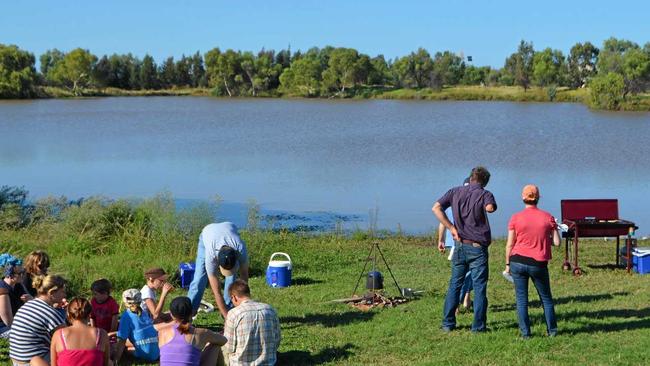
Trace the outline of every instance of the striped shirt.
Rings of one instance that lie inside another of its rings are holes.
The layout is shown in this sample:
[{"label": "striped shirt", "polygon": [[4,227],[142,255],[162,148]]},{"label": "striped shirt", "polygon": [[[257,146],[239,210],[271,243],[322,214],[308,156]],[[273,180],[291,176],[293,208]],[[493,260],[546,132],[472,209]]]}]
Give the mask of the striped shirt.
[{"label": "striped shirt", "polygon": [[41,299],[36,298],[27,302],[19,309],[14,318],[11,329],[10,340],[10,358],[22,362],[29,362],[32,357],[47,355],[50,351],[50,346],[52,333],[59,327],[66,324],[65,314],[61,311],[54,308]]},{"label": "striped shirt", "polygon": [[276,361],[276,355],[280,342],[280,329],[278,317],[276,311],[269,305],[250,300],[246,300],[228,312],[225,324],[224,334],[228,341],[224,347],[229,356],[229,366],[246,365],[274,365]]}]

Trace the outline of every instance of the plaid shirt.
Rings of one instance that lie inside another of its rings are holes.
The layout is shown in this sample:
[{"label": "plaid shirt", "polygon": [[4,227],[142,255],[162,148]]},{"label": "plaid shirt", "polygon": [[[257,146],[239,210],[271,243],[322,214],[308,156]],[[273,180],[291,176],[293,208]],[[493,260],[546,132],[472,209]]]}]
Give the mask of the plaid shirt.
[{"label": "plaid shirt", "polygon": [[250,300],[246,300],[228,312],[225,323],[224,334],[228,341],[224,347],[229,356],[229,366],[246,365],[274,365],[276,361],[276,355],[280,340],[280,329],[278,317],[276,311],[269,305]]}]

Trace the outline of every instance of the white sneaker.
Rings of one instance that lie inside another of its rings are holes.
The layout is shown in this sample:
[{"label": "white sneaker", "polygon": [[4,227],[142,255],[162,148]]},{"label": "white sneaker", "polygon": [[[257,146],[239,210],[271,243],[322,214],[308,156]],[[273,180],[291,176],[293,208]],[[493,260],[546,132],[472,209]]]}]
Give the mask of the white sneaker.
[{"label": "white sneaker", "polygon": [[199,307],[198,312],[203,312],[207,313],[214,312],[215,310],[213,305],[207,301],[201,300]]}]

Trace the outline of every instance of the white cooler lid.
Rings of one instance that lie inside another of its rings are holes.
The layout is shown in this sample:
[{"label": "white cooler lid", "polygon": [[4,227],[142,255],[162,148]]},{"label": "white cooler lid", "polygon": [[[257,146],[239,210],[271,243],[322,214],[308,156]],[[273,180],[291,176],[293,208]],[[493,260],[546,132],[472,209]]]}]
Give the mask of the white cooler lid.
[{"label": "white cooler lid", "polygon": [[269,262],[269,267],[291,267],[291,262],[289,261],[278,260],[274,260]]}]

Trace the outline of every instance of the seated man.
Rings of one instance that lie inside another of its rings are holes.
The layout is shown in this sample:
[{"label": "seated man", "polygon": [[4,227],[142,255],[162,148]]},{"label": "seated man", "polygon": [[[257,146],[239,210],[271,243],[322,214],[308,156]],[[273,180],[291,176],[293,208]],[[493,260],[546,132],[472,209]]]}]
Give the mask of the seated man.
[{"label": "seated man", "polygon": [[225,323],[224,334],[228,341],[223,348],[225,357],[231,366],[255,364],[256,365],[275,365],[277,360],[277,351],[280,341],[280,330],[279,321],[276,311],[269,305],[250,300],[250,289],[247,283],[241,280],[235,280],[228,290],[235,307],[228,312]]}]

